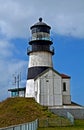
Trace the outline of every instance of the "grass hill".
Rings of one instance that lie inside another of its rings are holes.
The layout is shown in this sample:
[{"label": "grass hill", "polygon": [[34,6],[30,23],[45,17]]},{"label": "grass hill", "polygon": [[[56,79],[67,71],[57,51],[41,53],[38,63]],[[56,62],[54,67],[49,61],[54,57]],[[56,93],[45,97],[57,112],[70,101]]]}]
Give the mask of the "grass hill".
[{"label": "grass hill", "polygon": [[2,102],[0,102],[0,128],[3,127],[9,126],[11,125],[15,125],[23,123],[30,122],[36,119],[43,118],[62,118],[60,117],[59,117],[53,114],[49,111],[48,111],[47,107],[44,107],[42,106],[36,102],[35,101],[33,98],[22,98],[18,97],[16,98],[9,98],[5,100]]}]

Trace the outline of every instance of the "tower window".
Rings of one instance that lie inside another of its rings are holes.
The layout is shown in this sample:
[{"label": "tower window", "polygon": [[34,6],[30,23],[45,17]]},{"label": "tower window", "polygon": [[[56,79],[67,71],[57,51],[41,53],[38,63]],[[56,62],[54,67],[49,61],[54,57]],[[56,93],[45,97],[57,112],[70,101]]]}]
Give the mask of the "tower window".
[{"label": "tower window", "polygon": [[66,91],[66,83],[64,81],[63,86],[63,91]]}]

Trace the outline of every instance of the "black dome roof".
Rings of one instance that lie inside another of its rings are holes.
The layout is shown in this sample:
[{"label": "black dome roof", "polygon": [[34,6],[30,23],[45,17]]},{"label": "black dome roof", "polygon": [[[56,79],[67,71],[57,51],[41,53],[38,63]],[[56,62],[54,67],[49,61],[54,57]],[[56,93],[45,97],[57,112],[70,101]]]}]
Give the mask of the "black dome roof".
[{"label": "black dome roof", "polygon": [[42,26],[44,26],[50,29],[52,28],[46,24],[47,23],[42,22],[42,18],[40,16],[39,21],[40,22],[38,22],[29,28],[31,29],[35,27]]}]

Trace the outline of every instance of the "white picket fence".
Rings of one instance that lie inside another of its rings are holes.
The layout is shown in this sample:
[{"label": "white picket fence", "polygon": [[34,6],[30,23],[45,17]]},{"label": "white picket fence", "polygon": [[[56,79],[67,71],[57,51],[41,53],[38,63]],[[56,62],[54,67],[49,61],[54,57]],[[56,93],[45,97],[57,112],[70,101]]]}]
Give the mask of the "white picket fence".
[{"label": "white picket fence", "polygon": [[38,126],[38,120],[35,120],[35,121],[27,123],[16,125],[8,127],[2,128],[0,128],[0,130],[37,130]]}]

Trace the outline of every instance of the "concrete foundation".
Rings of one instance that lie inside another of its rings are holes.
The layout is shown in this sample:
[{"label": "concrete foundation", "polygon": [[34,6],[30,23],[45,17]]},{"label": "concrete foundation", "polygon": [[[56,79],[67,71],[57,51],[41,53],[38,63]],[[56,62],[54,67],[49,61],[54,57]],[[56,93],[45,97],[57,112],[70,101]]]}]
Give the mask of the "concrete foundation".
[{"label": "concrete foundation", "polygon": [[68,106],[65,106],[61,107],[50,107],[49,110],[55,114],[60,116],[67,117],[67,112],[71,113],[74,117],[74,119],[84,119],[84,107],[72,106],[70,106],[66,107]]}]

